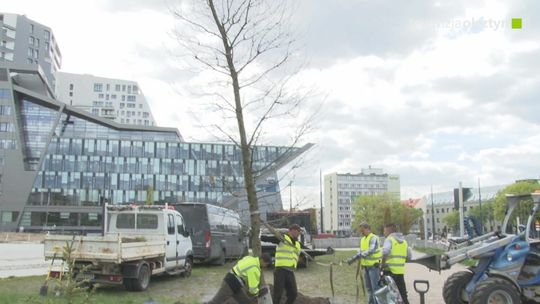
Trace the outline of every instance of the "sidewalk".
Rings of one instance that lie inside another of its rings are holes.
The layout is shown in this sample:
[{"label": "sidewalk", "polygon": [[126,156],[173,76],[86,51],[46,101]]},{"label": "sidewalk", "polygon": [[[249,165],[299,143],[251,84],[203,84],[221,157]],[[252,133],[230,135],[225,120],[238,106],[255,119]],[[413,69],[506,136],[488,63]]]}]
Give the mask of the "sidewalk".
[{"label": "sidewalk", "polygon": [[[425,297],[425,303],[444,303],[442,291],[445,280],[452,274],[459,271],[466,270],[466,267],[460,264],[453,265],[451,269],[442,271],[440,273],[433,271],[431,271],[426,267],[422,265],[414,263],[406,263],[405,280],[407,285],[408,297],[410,303],[420,303],[420,298],[418,293],[414,289],[414,280],[429,280],[430,288]],[[413,251],[413,258],[423,256],[424,254]]]},{"label": "sidewalk", "polygon": [[0,252],[2,253],[0,256],[0,278],[3,278],[11,276],[21,276],[44,275],[47,273],[48,263],[45,262],[43,254],[43,244],[35,243],[0,243]]}]

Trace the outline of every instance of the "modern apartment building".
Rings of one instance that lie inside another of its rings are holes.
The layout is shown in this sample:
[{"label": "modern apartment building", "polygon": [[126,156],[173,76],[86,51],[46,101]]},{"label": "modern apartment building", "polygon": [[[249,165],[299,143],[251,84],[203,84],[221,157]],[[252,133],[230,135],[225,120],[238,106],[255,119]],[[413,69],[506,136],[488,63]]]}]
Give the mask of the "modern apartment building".
[{"label": "modern apartment building", "polygon": [[13,64],[17,66],[38,67],[41,71],[50,87],[54,89],[55,81],[55,73],[61,68],[62,58],[58,45],[52,30],[48,27],[32,20],[23,15],[4,13],[0,13],[0,26],[1,30],[0,37],[0,64],[6,65]]},{"label": "modern apartment building", "polygon": [[91,113],[94,115],[113,120],[118,123],[134,125],[155,126],[155,121],[150,108],[138,84],[133,81],[105,78],[86,74],[82,75],[62,72],[58,72],[55,77],[57,77],[55,91],[58,100],[69,105]]},{"label": "modern apartment building", "polygon": [[351,227],[354,215],[351,204],[355,197],[363,195],[373,195],[387,193],[394,194],[398,200],[400,196],[400,180],[399,175],[393,175],[384,173],[382,169],[369,167],[361,170],[358,174],[345,173],[347,174],[335,173],[324,175],[324,196],[323,219],[323,228],[326,233],[333,233],[339,236],[347,236],[351,234],[353,227]]},{"label": "modern apartment building", "polygon": [[[245,220],[249,219],[249,211],[243,190],[244,184],[240,150],[233,144],[188,142],[184,141],[178,130],[147,125],[128,125],[104,118],[56,100],[44,88],[37,66],[30,70],[25,67],[3,67],[0,63],[0,230],[13,230],[23,226],[25,230],[37,230],[96,231],[101,229],[102,207],[105,202],[112,204],[150,203],[159,204],[185,202],[204,202],[237,208]],[[311,147],[310,143],[300,148],[256,146],[253,151],[253,165],[262,214],[283,209],[276,171]],[[115,88],[110,88],[111,95]]]}]

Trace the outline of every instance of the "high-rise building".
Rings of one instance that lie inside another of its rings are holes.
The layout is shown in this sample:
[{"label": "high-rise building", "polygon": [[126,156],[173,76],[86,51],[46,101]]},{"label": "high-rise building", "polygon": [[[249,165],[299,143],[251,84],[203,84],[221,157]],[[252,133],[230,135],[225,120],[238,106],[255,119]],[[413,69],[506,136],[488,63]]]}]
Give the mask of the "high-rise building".
[{"label": "high-rise building", "polygon": [[329,233],[333,233],[340,236],[346,236],[350,235],[354,227],[351,226],[354,216],[352,206],[355,197],[365,195],[373,195],[385,193],[389,193],[399,199],[400,195],[400,180],[399,175],[393,175],[384,173],[382,169],[374,168],[363,168],[359,174],[352,174],[348,173],[344,174],[336,173],[328,174],[324,176],[324,193],[323,224],[324,232]]},{"label": "high-rise building", "polygon": [[[100,117],[58,101],[43,92],[37,67],[30,71],[22,67],[3,67],[0,63],[0,230],[13,230],[23,226],[25,231],[32,230],[96,231],[101,229],[102,207],[105,202],[112,204],[159,204],[185,202],[204,202],[236,208],[247,221],[250,215],[243,189],[244,182],[240,150],[235,144],[185,142],[177,129],[140,125],[126,125]],[[254,147],[252,160],[261,214],[282,209],[280,190],[276,171],[312,146],[308,144],[301,148],[264,146]]]},{"label": "high-rise building", "polygon": [[58,100],[72,106],[101,117],[113,120],[118,123],[125,124],[151,126],[155,126],[155,121],[150,108],[138,84],[133,81],[105,78],[86,74],[82,75],[62,72],[58,72],[56,82],[55,92]]},{"label": "high-rise building", "polygon": [[6,13],[0,13],[0,26],[1,30],[0,37],[0,65],[13,64],[24,67],[38,66],[46,80],[50,88],[54,88],[55,84],[55,72],[61,68],[62,58],[59,47],[51,29],[46,26],[27,18],[25,15],[21,15]]}]

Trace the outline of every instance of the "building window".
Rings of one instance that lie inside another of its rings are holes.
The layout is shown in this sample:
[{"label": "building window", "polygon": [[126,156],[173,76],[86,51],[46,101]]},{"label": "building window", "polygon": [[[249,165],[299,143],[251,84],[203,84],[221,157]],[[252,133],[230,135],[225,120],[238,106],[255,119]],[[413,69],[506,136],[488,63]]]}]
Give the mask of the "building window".
[{"label": "building window", "polygon": [[122,95],[122,101],[125,101],[125,95]]},{"label": "building window", "polygon": [[12,132],[13,130],[13,125],[12,123],[2,122],[0,124],[0,132]]},{"label": "building window", "polygon": [[126,90],[126,85],[122,85],[122,91],[125,92]]},{"label": "building window", "polygon": [[136,96],[134,95],[128,95],[127,97],[127,101],[132,101],[132,102],[136,101]]},{"label": "building window", "polygon": [[110,89],[110,84],[106,84],[106,91],[109,91]]},{"label": "building window", "polygon": [[114,94],[112,94],[111,97],[111,99],[114,99],[112,100],[116,99],[116,95]]},{"label": "building window", "polygon": [[143,107],[143,105],[141,104],[139,104],[139,108],[142,109]]},{"label": "building window", "polygon": [[103,84],[99,83],[95,83],[94,86],[94,92],[102,92],[103,88]]},{"label": "building window", "polygon": [[72,97],[73,96],[73,92],[69,92],[69,96]]},{"label": "building window", "polygon": [[99,95],[98,93],[98,98],[103,99],[104,98],[104,94],[100,93]]},{"label": "building window", "polygon": [[97,115],[99,115],[99,109],[92,109],[92,114]]},{"label": "building window", "polygon": [[34,33],[34,25],[32,24],[30,24],[30,33]]},{"label": "building window", "polygon": [[69,89],[72,90],[74,89],[74,85],[72,84],[70,84]]},{"label": "building window", "polygon": [[124,108],[125,106],[125,104],[124,103],[120,103],[120,108]]},{"label": "building window", "polygon": [[128,105],[127,103],[127,108],[135,108],[135,104],[133,104],[129,103]]}]

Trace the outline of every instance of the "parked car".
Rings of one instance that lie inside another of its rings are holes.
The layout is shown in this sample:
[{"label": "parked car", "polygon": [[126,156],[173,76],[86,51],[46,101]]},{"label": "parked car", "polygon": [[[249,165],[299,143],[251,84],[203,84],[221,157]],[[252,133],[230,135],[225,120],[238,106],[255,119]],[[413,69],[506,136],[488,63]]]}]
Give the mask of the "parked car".
[{"label": "parked car", "polygon": [[[44,255],[47,260],[62,257],[62,250],[66,243],[73,242],[73,251],[71,255],[75,260],[74,268],[75,278],[95,283],[119,285],[123,284],[129,291],[144,291],[149,285],[151,276],[164,273],[171,274],[180,274],[186,277],[190,276],[193,263],[192,243],[182,215],[177,211],[166,206],[112,206],[106,209],[106,215],[109,219],[104,235],[73,236],[65,235],[47,235],[44,242]],[[63,269],[49,273],[51,277],[61,277]]]},{"label": "parked car", "polygon": [[181,212],[185,219],[187,228],[191,234],[192,243],[195,260],[202,262],[209,262],[223,266],[227,259],[239,258],[248,254],[248,243],[246,231],[241,224],[239,213],[229,209],[209,204],[199,203],[182,203],[174,205],[177,210]]}]

